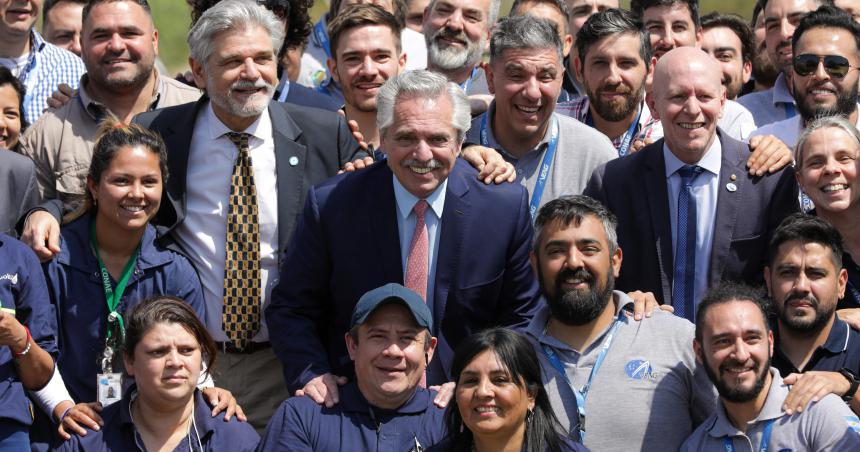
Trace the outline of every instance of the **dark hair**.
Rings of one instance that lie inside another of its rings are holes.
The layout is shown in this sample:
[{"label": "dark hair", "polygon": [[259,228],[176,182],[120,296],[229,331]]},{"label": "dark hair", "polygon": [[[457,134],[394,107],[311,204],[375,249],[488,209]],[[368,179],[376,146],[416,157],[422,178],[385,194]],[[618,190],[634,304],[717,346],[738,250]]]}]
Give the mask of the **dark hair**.
[{"label": "dark hair", "polygon": [[18,78],[14,76],[10,70],[4,66],[0,66],[0,87],[7,85],[10,85],[17,94],[19,101],[19,118],[21,125],[21,135],[29,125],[24,114],[24,101],[26,94],[26,88]]},{"label": "dark hair", "polygon": [[705,295],[698,307],[695,317],[695,338],[700,344],[702,341],[705,315],[713,306],[735,301],[749,302],[755,305],[761,313],[764,320],[765,332],[770,331],[769,316],[770,307],[763,296],[762,290],[741,283],[731,282],[722,282],[718,285],[710,289]]},{"label": "dark hair", "polygon": [[645,64],[646,69],[650,67],[652,52],[649,34],[644,29],[640,18],[629,11],[622,9],[613,8],[598,12],[589,17],[577,33],[575,42],[576,52],[584,68],[587,53],[590,47],[594,45],[607,36],[613,36],[621,34],[638,35],[640,43],[639,53]]},{"label": "dark hair", "polygon": [[383,26],[387,27],[391,30],[398,53],[401,52],[401,32],[403,27],[400,22],[396,20],[395,16],[376,4],[355,4],[348,6],[328,23],[328,31],[332,55],[336,59],[339,42],[343,34],[352,29],[365,26]]},{"label": "dark hair", "polygon": [[825,220],[815,216],[801,213],[795,213],[785,218],[773,233],[769,246],[768,266],[772,268],[781,245],[787,242],[797,241],[803,244],[816,243],[830,249],[834,265],[838,271],[843,267],[843,240],[838,230]]},{"label": "dark hair", "polygon": [[[812,0],[815,2],[819,5],[832,5],[834,4],[834,0]],[[768,0],[759,0],[758,2],[761,6],[761,10],[763,10],[766,6],[768,4]],[[755,20],[755,14],[752,19]]]},{"label": "dark hair", "polygon": [[609,247],[610,254],[614,253],[618,246],[617,235],[616,231],[618,222],[616,217],[598,201],[585,195],[574,195],[572,196],[562,196],[547,203],[541,207],[535,219],[534,229],[533,250],[537,253],[539,248],[543,230],[546,226],[556,221],[560,222],[564,225],[580,225],[584,218],[590,215],[596,217],[603,225]]},{"label": "dark hair", "polygon": [[559,30],[559,32],[569,33],[570,10],[566,1],[562,0],[514,0],[508,16],[523,15],[519,10],[523,5],[529,4],[533,4],[537,5],[541,4],[545,4],[555,8],[561,13],[564,18],[564,30]]},{"label": "dark hair", "polygon": [[123,354],[132,362],[134,358],[134,350],[145,334],[159,323],[175,323],[180,325],[196,339],[201,349],[202,358],[209,373],[214,368],[216,353],[216,346],[211,336],[196,314],[186,302],[177,297],[165,295],[159,295],[146,300],[134,307],[125,319],[125,340],[122,346]]},{"label": "dark hair", "polygon": [[[487,350],[493,351],[508,373],[513,382],[535,396],[535,404],[530,422],[526,425],[523,450],[528,452],[561,451],[560,426],[552,408],[541,378],[541,367],[534,349],[527,339],[514,331],[504,328],[491,328],[473,335],[464,340],[455,350],[452,365],[452,374],[456,382],[467,365],[478,355]],[[463,421],[454,396],[446,415],[446,421],[451,441],[450,451],[470,451],[473,443],[473,433],[467,428],[462,428]]]},{"label": "dark hair", "polygon": [[741,43],[741,54],[743,62],[751,62],[753,57],[754,49],[754,36],[751,28],[739,15],[733,14],[724,14],[715,11],[706,15],[701,18],[701,26],[703,30],[721,27],[730,29],[739,39]]},{"label": "dark hair", "polygon": [[691,15],[692,22],[697,30],[701,28],[700,16],[699,15],[698,0],[631,0],[631,5],[630,10],[636,15],[641,18],[646,10],[651,7],[670,6],[677,4],[682,4],[686,5]]},{"label": "dark hair", "polygon": [[754,30],[755,29],[757,20],[759,16],[763,11],[766,0],[757,0],[754,6],[750,23],[750,28]]},{"label": "dark hair", "polygon": [[[391,0],[393,9],[391,13],[395,18],[401,30],[406,27],[406,18],[407,6],[404,0]],[[343,12],[338,10],[340,10],[344,0],[330,0],[329,10],[327,14],[327,20],[329,24],[338,16]],[[352,7],[356,5],[348,5]]]},{"label": "dark hair", "polygon": [[59,4],[64,3],[71,3],[83,5],[87,5],[90,0],[44,0],[42,11],[42,16],[43,24],[49,22],[48,17],[49,11]]},{"label": "dark hair", "polygon": [[820,28],[832,28],[841,29],[846,31],[855,39],[855,52],[860,49],[860,25],[848,13],[841,9],[831,5],[825,4],[816,10],[805,15],[801,20],[794,32],[792,39],[792,51],[795,51],[797,43],[803,34],[811,29]]},{"label": "dark hair", "polygon": [[151,8],[147,0],[88,0],[85,5],[82,12],[82,23],[86,22],[86,18],[87,19],[92,8],[100,4],[122,2],[127,2],[134,3],[142,7],[145,12],[152,18]]}]

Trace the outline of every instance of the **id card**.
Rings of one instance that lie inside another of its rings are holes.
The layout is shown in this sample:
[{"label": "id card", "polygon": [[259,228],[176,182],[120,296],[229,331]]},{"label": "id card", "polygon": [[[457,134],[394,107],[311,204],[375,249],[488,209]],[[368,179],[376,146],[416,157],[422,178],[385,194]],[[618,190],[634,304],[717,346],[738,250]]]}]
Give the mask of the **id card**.
[{"label": "id card", "polygon": [[122,399],[122,395],[121,374],[117,373],[101,373],[97,375],[98,401],[104,408]]}]

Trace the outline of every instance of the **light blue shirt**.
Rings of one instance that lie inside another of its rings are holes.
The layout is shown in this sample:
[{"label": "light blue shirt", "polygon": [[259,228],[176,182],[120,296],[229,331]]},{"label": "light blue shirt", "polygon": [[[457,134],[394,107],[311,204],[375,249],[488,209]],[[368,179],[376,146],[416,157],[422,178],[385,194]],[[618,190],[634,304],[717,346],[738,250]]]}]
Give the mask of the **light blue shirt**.
[{"label": "light blue shirt", "polygon": [[[425,213],[425,222],[428,232],[428,286],[426,292],[427,297],[426,301],[432,312],[436,265],[438,253],[438,246],[441,229],[441,219],[445,201],[447,182],[446,178],[431,195],[426,198],[429,208]],[[405,189],[395,176],[392,176],[395,199],[397,207],[397,222],[399,233],[402,267],[404,274],[404,282],[409,251],[417,220],[413,208],[420,199]]]},{"label": "light blue shirt", "polygon": [[[694,282],[694,305],[698,305],[708,287],[709,262],[712,249],[718,192],[719,174],[721,167],[721,146],[719,138],[715,136],[712,145],[696,165],[706,169],[693,182],[693,193],[697,208],[696,255],[695,264],[696,272]],[[664,143],[663,150],[668,190],[669,211],[671,222],[673,258],[676,249],[677,237],[677,225],[678,199],[681,188],[682,177],[676,172],[686,164],[676,157]]]}]

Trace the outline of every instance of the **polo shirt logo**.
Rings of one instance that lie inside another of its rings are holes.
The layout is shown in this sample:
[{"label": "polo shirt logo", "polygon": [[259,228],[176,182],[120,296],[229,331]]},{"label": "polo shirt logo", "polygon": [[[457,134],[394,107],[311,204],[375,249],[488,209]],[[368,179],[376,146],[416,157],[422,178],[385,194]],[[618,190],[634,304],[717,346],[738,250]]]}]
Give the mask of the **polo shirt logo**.
[{"label": "polo shirt logo", "polygon": [[637,380],[654,379],[655,377],[654,373],[649,361],[640,359],[635,359],[628,362],[625,366],[625,371],[629,378]]},{"label": "polo shirt logo", "polygon": [[8,273],[1,276],[0,277],[0,281],[5,280],[10,280],[13,285],[17,285],[18,281],[18,274],[8,274]]},{"label": "polo shirt logo", "polygon": [[860,433],[860,418],[859,420],[857,416],[844,416],[846,423],[850,429],[858,433]]}]

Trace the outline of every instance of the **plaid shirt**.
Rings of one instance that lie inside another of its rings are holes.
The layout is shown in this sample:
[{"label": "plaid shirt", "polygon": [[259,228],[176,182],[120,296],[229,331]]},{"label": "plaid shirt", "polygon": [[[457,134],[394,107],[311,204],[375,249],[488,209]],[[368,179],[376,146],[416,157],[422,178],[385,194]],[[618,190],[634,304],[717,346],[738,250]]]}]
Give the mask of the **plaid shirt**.
[{"label": "plaid shirt", "polygon": [[[635,139],[646,140],[662,137],[662,128],[659,120],[653,118],[649,110],[643,101],[640,107],[642,111],[636,131]],[[564,115],[574,118],[585,124],[588,124],[587,117],[589,113],[589,100],[587,96],[582,96],[573,100],[557,104],[555,112]],[[619,151],[627,135],[626,131],[625,133],[614,139],[610,138],[615,148]]]},{"label": "plaid shirt", "polygon": [[22,83],[26,88],[26,95],[24,105],[24,116],[29,124],[35,123],[47,107],[47,100],[61,83],[69,84],[74,90],[78,88],[80,78],[87,71],[81,59],[72,53],[46,42],[34,29],[31,35],[31,52],[27,63],[18,76]]}]

